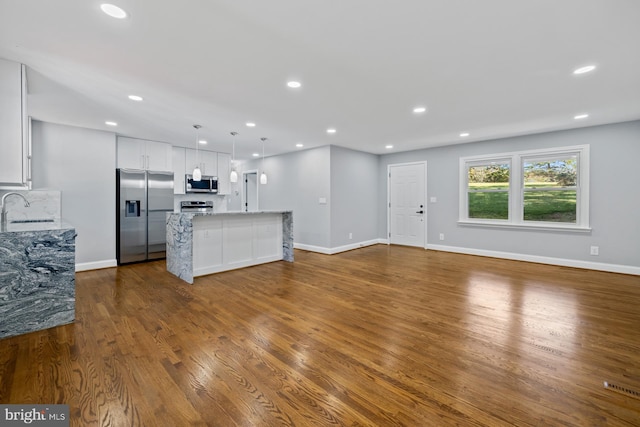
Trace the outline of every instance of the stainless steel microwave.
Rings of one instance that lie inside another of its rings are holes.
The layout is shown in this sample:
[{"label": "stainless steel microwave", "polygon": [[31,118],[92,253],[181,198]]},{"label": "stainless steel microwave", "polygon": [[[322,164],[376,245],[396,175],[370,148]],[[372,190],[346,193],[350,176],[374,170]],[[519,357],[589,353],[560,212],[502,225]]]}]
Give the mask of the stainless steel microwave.
[{"label": "stainless steel microwave", "polygon": [[194,181],[191,174],[185,174],[185,193],[211,193],[216,194],[218,191],[218,178],[214,176],[209,176],[203,175],[200,181]]}]

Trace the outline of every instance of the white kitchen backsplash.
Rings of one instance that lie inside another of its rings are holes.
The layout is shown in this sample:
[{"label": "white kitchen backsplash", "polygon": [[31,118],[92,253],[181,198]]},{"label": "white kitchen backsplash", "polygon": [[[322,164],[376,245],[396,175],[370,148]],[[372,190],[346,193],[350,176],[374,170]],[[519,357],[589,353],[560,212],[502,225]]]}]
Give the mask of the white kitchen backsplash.
[{"label": "white kitchen backsplash", "polygon": [[228,212],[227,205],[228,205],[227,196],[222,195],[202,194],[193,193],[189,194],[180,195],[178,194],[174,195],[174,212],[180,212],[180,202],[185,201],[213,201],[214,205],[213,210],[215,212]]},{"label": "white kitchen backsplash", "polygon": [[[59,222],[61,218],[61,192],[54,190],[33,190],[29,191],[15,191],[23,195],[29,203],[29,207],[25,207],[24,201],[21,197],[13,195],[9,196],[5,199],[7,216],[7,221],[18,220],[33,220],[52,219]],[[7,191],[0,192],[0,197],[7,193]]]}]

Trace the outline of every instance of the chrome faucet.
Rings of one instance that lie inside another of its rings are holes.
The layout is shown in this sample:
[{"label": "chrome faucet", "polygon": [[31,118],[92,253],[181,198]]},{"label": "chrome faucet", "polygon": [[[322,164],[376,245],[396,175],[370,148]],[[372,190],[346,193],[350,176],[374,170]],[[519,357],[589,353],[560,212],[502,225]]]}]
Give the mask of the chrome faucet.
[{"label": "chrome faucet", "polygon": [[8,196],[13,195],[19,196],[23,199],[25,203],[24,204],[25,208],[30,206],[30,204],[26,198],[22,194],[15,192],[8,192],[2,196],[0,210],[1,211],[0,224],[1,226],[5,227],[7,223],[7,217],[6,206],[5,201]]}]

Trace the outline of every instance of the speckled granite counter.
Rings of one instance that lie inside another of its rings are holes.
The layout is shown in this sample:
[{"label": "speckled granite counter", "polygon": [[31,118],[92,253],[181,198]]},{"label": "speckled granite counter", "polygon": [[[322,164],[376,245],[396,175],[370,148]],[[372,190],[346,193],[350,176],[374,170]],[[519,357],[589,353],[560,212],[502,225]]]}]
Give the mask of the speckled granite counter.
[{"label": "speckled granite counter", "polygon": [[293,262],[294,258],[293,243],[293,213],[289,211],[262,211],[258,212],[194,213],[167,213],[167,270],[189,283],[193,283],[194,277],[278,260]]},{"label": "speckled granite counter", "polygon": [[62,221],[48,222],[10,223],[0,230],[0,338],[17,335],[73,322],[75,318],[75,242],[76,232],[74,227]]}]

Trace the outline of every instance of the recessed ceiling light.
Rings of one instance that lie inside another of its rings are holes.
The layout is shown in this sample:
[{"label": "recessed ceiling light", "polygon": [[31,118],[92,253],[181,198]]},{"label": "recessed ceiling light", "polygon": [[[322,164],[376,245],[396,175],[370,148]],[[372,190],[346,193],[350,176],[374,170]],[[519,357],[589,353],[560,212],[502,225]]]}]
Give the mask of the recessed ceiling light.
[{"label": "recessed ceiling light", "polygon": [[105,124],[111,126],[116,126],[118,125],[117,122],[109,121],[105,121]]},{"label": "recessed ceiling light", "polygon": [[251,122],[247,122],[246,125],[248,127],[255,127],[256,125],[255,123]]},{"label": "recessed ceiling light", "polygon": [[427,108],[422,106],[418,106],[420,107],[415,107],[413,110],[413,112],[417,114],[426,112],[427,110]]},{"label": "recessed ceiling light", "polygon": [[573,71],[573,74],[577,75],[587,73],[592,71],[595,70],[596,66],[594,65],[587,65],[589,66],[585,66],[578,68]]},{"label": "recessed ceiling light", "polygon": [[305,145],[301,143],[297,143],[296,146],[296,147],[300,148],[304,146]]},{"label": "recessed ceiling light", "polygon": [[328,128],[326,132],[330,134],[335,134],[337,132],[336,129],[332,128]]},{"label": "recessed ceiling light", "polygon": [[393,147],[393,145],[389,144],[390,145],[386,145],[385,148],[388,149],[392,149]]},{"label": "recessed ceiling light", "polygon": [[467,137],[471,134],[467,132],[462,132],[464,133],[460,133],[459,136],[462,137]]},{"label": "recessed ceiling light", "polygon": [[143,98],[141,96],[135,95],[130,95],[127,97],[131,100],[136,101],[143,101]]},{"label": "recessed ceiling light", "polygon": [[204,145],[208,143],[207,142],[206,140],[199,140],[199,143]]},{"label": "recessed ceiling light", "polygon": [[121,19],[127,18],[127,14],[124,10],[119,7],[112,4],[109,4],[105,3],[100,6],[101,10],[108,15],[114,18]]},{"label": "recessed ceiling light", "polygon": [[261,155],[258,153],[253,153],[252,156],[254,157],[258,157]]},{"label": "recessed ceiling light", "polygon": [[589,117],[589,115],[587,114],[582,114],[574,116],[574,119],[577,120],[585,119]]},{"label": "recessed ceiling light", "polygon": [[299,88],[301,87],[301,83],[297,81],[289,81],[288,83],[287,81],[287,86],[291,88]]}]

